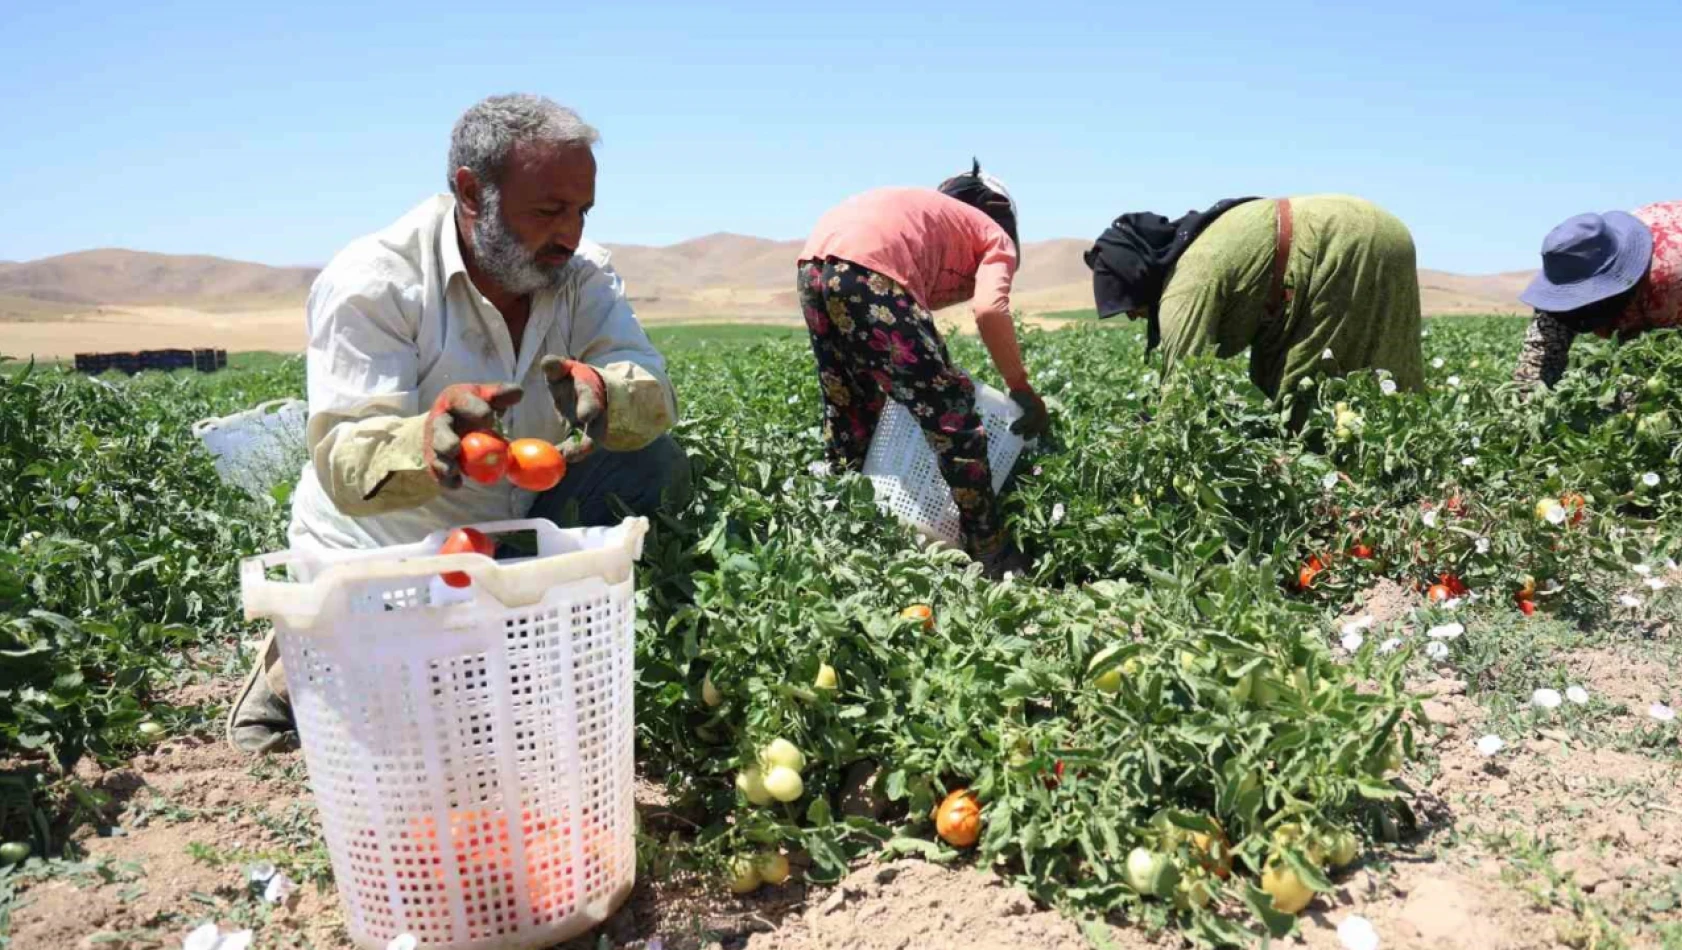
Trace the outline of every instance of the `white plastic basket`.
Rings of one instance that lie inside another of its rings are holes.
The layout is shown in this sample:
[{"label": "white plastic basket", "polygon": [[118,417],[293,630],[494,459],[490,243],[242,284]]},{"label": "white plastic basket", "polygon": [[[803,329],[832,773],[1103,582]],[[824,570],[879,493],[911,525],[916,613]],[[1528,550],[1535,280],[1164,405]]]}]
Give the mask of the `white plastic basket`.
[{"label": "white plastic basket", "polygon": [[[890,399],[881,415],[865,460],[864,473],[872,482],[878,505],[924,536],[953,548],[960,544],[960,517],[949,487],[939,469],[938,460],[916,418],[903,405]],[[1010,432],[1010,426],[1023,412],[1007,395],[978,382],[975,386],[976,406],[987,432],[989,461],[994,491],[1001,490],[1024,447],[1024,440]]]},{"label": "white plastic basket", "polygon": [[201,441],[214,457],[216,469],[222,478],[254,495],[264,495],[275,485],[297,478],[307,455],[306,436],[307,404],[300,399],[270,401],[248,410],[221,418],[201,420],[193,425],[192,434]]},{"label": "white plastic basket", "polygon": [[[479,525],[488,534],[535,530],[538,555],[500,562],[475,554],[437,555],[446,531],[414,544],[314,558],[286,551],[243,561],[241,577],[246,617],[273,619],[310,779],[353,942],[366,950],[383,950],[394,937],[408,933],[426,950],[515,950],[550,946],[599,925],[629,897],[635,878],[633,772],[633,563],[640,553],[648,521],[634,517],[613,528],[560,529],[544,519]],[[438,577],[448,570],[472,576],[468,588],[449,588]],[[268,578],[279,567],[307,581]]]}]

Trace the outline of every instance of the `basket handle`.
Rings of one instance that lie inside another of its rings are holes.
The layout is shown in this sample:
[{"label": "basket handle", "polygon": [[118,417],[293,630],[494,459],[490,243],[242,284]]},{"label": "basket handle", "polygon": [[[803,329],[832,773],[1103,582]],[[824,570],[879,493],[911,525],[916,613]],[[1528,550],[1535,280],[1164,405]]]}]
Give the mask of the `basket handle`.
[{"label": "basket handle", "polygon": [[254,407],[226,417],[217,417],[202,419],[192,424],[191,432],[194,437],[202,438],[203,434],[226,423],[247,418],[259,418],[278,408],[284,408],[293,403],[299,403],[303,401],[292,398],[280,398],[263,402]]}]

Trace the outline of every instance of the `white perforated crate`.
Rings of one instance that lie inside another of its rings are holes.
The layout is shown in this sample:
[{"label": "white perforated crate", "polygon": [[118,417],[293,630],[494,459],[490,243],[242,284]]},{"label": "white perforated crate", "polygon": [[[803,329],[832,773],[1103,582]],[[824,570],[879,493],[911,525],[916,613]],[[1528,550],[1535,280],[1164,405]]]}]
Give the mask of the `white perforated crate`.
[{"label": "white perforated crate", "polygon": [[[478,526],[487,533],[536,530],[538,556],[498,562],[476,554],[436,555],[445,531],[413,545],[337,554],[326,560],[285,552],[243,562],[242,585],[247,616],[273,618],[309,775],[352,939],[360,948],[383,950],[396,935],[409,934],[426,950],[513,950],[551,946],[597,926],[621,906],[634,884],[633,715],[634,566],[648,522],[637,517],[610,529],[560,529],[543,519]],[[449,588],[437,579],[445,571],[466,571],[474,581],[467,588]],[[308,581],[268,579],[278,567]]]},{"label": "white perforated crate", "polygon": [[[952,547],[960,545],[960,516],[949,487],[939,469],[938,460],[916,418],[902,404],[889,399],[875,430],[863,470],[873,485],[878,505],[908,526],[931,539]],[[1007,395],[978,382],[975,386],[975,402],[988,436],[988,455],[994,491],[1001,490],[1024,447],[1024,440],[1010,432],[1010,426],[1023,412]]]},{"label": "white perforated crate", "polygon": [[255,495],[264,495],[274,486],[297,478],[307,455],[306,436],[307,404],[299,399],[272,401],[226,417],[201,420],[193,425],[192,432],[214,457],[216,469],[223,479]]}]

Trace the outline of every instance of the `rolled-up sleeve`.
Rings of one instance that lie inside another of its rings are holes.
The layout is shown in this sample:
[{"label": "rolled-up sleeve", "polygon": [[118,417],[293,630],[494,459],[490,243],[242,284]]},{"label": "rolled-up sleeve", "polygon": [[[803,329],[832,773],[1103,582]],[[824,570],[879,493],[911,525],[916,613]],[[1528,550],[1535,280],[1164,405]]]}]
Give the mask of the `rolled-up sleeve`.
[{"label": "rolled-up sleeve", "polygon": [[976,273],[972,306],[979,334],[991,358],[1009,389],[1015,390],[1028,388],[1027,374],[1012,322],[1010,297],[1012,282],[1018,261],[1014,246],[1001,229],[993,228],[994,234],[988,235]]},{"label": "rolled-up sleeve", "polygon": [[418,506],[436,496],[440,488],[426,471],[417,383],[420,362],[414,325],[394,284],[326,271],[312,288],[307,306],[309,346],[306,358],[310,417],[307,434],[314,471],[326,495],[342,513],[353,516],[365,516]]},{"label": "rolled-up sleeve", "polygon": [[649,340],[626,296],[622,280],[609,264],[603,263],[585,280],[579,290],[578,307],[574,315],[569,346],[572,355],[599,370],[607,392],[606,434],[599,442],[608,451],[633,451],[643,448],[670,429],[677,419],[676,395],[668,377],[664,359]]}]

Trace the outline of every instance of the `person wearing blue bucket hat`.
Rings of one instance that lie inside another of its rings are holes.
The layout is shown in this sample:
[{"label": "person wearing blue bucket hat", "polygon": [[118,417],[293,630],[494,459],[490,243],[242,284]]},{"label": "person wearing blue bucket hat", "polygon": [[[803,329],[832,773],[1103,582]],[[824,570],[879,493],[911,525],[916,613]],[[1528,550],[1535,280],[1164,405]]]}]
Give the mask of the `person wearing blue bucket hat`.
[{"label": "person wearing blue bucket hat", "polygon": [[1652,204],[1630,213],[1617,211],[1575,215],[1551,230],[1542,243],[1542,269],[1519,298],[1537,312],[1525,337],[1514,378],[1522,387],[1553,386],[1565,374],[1571,343],[1582,332],[1627,339],[1653,329],[1682,326],[1682,201]]}]

